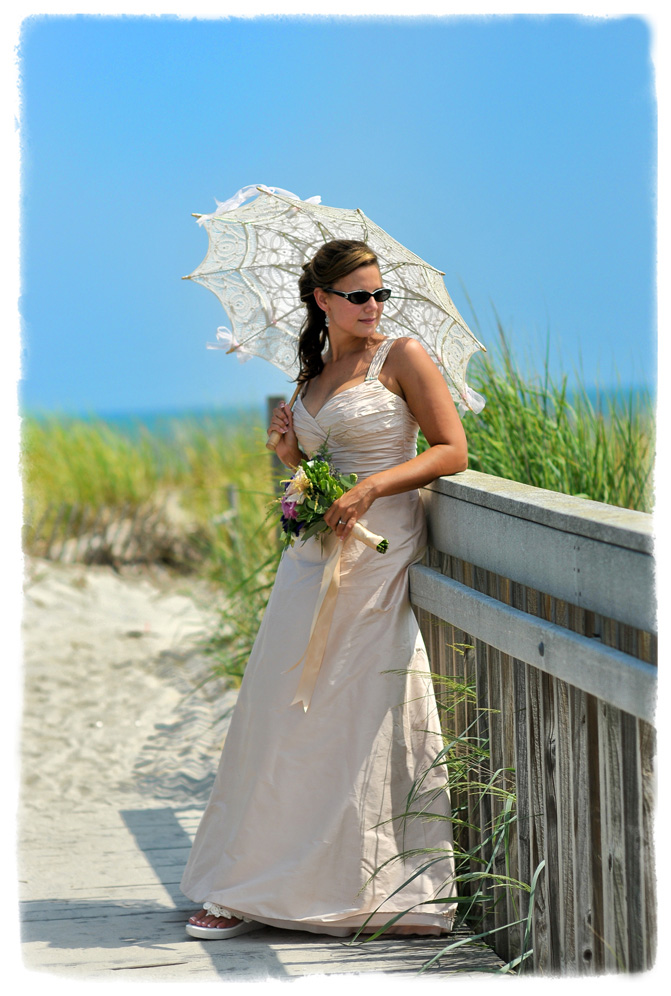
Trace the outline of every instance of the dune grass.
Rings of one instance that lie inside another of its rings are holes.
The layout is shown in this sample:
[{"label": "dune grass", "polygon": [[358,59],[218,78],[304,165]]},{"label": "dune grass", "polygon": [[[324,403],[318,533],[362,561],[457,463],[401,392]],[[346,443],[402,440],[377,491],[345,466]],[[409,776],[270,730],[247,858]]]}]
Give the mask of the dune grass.
[{"label": "dune grass", "polygon": [[[146,502],[160,504],[172,495],[184,516],[195,523],[201,573],[224,586],[229,606],[210,644],[214,667],[239,680],[264,607],[280,553],[276,527],[267,517],[268,504],[277,489],[265,443],[265,430],[258,420],[232,420],[216,416],[177,420],[160,433],[139,425],[131,433],[104,421],[57,418],[24,420],[22,458],[27,519],[47,523],[58,507],[95,506],[136,507]],[[499,324],[499,348],[473,362],[469,381],[487,399],[484,411],[476,416],[469,412],[464,417],[472,469],[542,488],[645,511],[651,511],[654,450],[654,415],[651,401],[631,393],[617,399],[602,396],[593,404],[581,382],[570,393],[566,376],[554,383],[546,367],[539,376],[520,374],[504,333]]]},{"label": "dune grass", "polygon": [[198,517],[207,517],[214,507],[220,508],[222,495],[231,484],[245,490],[252,483],[253,491],[260,480],[269,483],[268,465],[259,423],[241,421],[232,425],[216,416],[202,419],[175,419],[162,434],[151,431],[139,421],[131,432],[101,419],[80,419],[52,416],[44,419],[27,417],[23,422],[22,457],[25,497],[39,506],[60,501],[93,504],[138,504],[155,498],[157,492],[174,489],[179,490],[183,504]]},{"label": "dune grass", "polygon": [[484,357],[474,369],[473,385],[488,401],[480,416],[467,415],[465,422],[468,437],[471,468],[542,488],[620,506],[650,512],[653,503],[654,413],[652,397],[640,394],[632,389],[611,394],[597,391],[594,403],[581,380],[569,391],[567,374],[557,382],[551,378],[547,360],[541,377],[523,376],[515,362],[507,339],[499,323],[499,349],[493,358]]},{"label": "dune grass", "polygon": [[48,534],[60,522],[62,527],[75,525],[83,513],[62,515],[62,508],[78,510],[84,506],[124,508],[128,514],[148,503],[163,507],[168,499],[176,498],[180,515],[194,527],[191,534],[201,575],[222,586],[228,598],[220,622],[207,645],[215,673],[227,673],[234,684],[239,681],[262,614],[280,555],[276,529],[267,517],[268,505],[277,490],[265,444],[265,431],[258,421],[241,419],[238,423],[214,416],[209,418],[176,420],[159,434],[139,425],[130,432],[103,421],[58,418],[24,419],[22,457],[26,519]]},{"label": "dune grass", "polygon": [[[469,468],[536,487],[650,513],[653,505],[653,475],[655,439],[653,398],[632,389],[613,393],[597,391],[595,401],[591,400],[586,385],[578,378],[572,387],[564,373],[557,382],[550,375],[548,358],[540,375],[523,374],[515,361],[505,331],[498,323],[499,341],[488,354],[475,356],[469,371],[469,383],[486,398],[485,409],[477,416],[467,411],[463,421],[469,448]],[[427,443],[420,437],[420,449]]]},{"label": "dune grass", "polygon": [[[275,491],[262,424],[253,420],[235,422],[215,416],[174,420],[163,433],[152,432],[140,423],[132,433],[104,421],[54,417],[23,419],[23,474],[26,501],[33,515],[58,502],[98,505],[137,505],[175,491],[183,508],[200,523],[210,523],[230,511],[240,525],[239,541],[263,521],[266,503]],[[546,366],[539,376],[521,374],[501,327],[498,352],[474,358],[469,380],[488,402],[479,416],[469,412],[463,417],[469,445],[469,468],[539,487],[644,511],[651,510],[654,451],[654,413],[652,399],[624,391],[617,399],[601,393],[593,404],[583,383],[569,391],[567,376],[553,382]],[[234,545],[226,530],[222,537],[225,547]],[[420,438],[420,450],[427,443]]]}]

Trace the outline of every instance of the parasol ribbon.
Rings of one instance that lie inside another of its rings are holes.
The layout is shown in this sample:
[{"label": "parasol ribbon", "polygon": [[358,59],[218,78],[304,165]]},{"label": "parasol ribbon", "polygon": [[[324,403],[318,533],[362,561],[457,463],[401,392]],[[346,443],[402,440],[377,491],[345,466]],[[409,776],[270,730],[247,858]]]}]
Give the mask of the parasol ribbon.
[{"label": "parasol ribbon", "polygon": [[243,363],[252,358],[253,354],[242,346],[237,340],[231,330],[222,326],[217,329],[216,335],[217,343],[206,343],[206,348],[211,349],[219,349],[224,350],[228,353],[235,352],[239,362]]},{"label": "parasol ribbon", "polygon": [[[252,197],[257,196],[260,192],[284,196],[297,201],[302,200],[297,195],[282,188],[268,187],[262,184],[252,184],[241,188],[234,195],[223,202],[216,200],[217,206],[216,211],[208,215],[197,216],[197,224],[202,225],[207,221],[235,210]],[[321,196],[316,195],[306,199],[304,203],[321,204]]]},{"label": "parasol ribbon", "polygon": [[332,621],[340,583],[340,560],[343,546],[342,542],[337,541],[325,564],[320,589],[315,607],[306,651],[299,661],[283,673],[288,674],[303,662],[303,668],[296,693],[290,705],[302,704],[304,712],[307,712],[319,673]]}]

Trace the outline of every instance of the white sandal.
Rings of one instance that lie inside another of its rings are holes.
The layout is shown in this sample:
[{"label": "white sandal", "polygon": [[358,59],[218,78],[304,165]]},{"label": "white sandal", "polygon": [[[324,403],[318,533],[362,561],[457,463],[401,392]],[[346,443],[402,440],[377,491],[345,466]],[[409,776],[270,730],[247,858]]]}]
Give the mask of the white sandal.
[{"label": "white sandal", "polygon": [[241,918],[218,904],[207,902],[202,907],[209,915],[240,921],[230,927],[211,927],[201,926],[187,922],[186,929],[187,934],[195,938],[208,940],[228,938],[258,929],[265,925],[248,918]]}]

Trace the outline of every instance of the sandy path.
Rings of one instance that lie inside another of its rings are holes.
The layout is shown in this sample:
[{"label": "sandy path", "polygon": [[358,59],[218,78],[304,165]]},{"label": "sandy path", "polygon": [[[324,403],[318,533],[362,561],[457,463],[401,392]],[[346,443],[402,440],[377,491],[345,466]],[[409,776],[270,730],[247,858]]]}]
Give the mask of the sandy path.
[{"label": "sandy path", "polygon": [[[236,692],[219,679],[204,682],[211,673],[211,663],[202,650],[203,637],[216,625],[218,592],[202,582],[175,577],[157,569],[116,573],[110,568],[26,561],[23,615],[23,706],[18,866],[24,923],[22,952],[26,969],[67,975],[118,978],[127,970],[160,971],[175,960],[174,949],[186,940],[179,906],[191,907],[177,888],[190,841],[210,790]],[[131,912],[141,911],[133,937],[126,932]],[[162,855],[170,855],[170,868],[161,867]],[[190,966],[193,957],[178,962]]]},{"label": "sandy path", "polygon": [[98,804],[117,808],[123,795],[161,797],[184,803],[201,801],[210,789],[214,758],[220,751],[226,724],[222,717],[236,696],[219,679],[199,688],[211,667],[198,645],[215,624],[217,594],[205,585],[156,571],[117,574],[110,568],[32,561],[27,566],[23,628],[24,658],[24,714],[22,744],[24,812],[50,823],[53,807]]}]

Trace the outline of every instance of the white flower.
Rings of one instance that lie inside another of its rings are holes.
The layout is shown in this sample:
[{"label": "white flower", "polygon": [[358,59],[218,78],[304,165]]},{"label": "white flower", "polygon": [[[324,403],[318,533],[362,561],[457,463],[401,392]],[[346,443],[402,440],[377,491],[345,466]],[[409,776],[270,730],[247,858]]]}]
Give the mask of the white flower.
[{"label": "white flower", "polygon": [[310,486],[310,479],[301,466],[300,466],[289,482],[289,486],[284,493],[284,497],[286,501],[291,502],[295,505],[301,505],[305,500],[305,495]]}]

